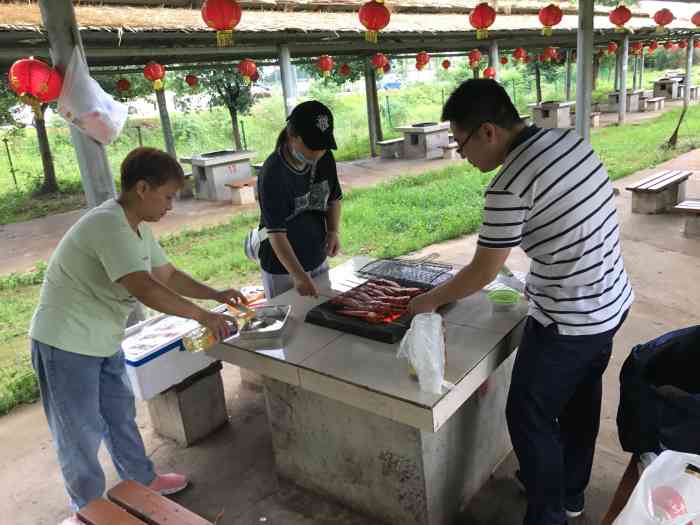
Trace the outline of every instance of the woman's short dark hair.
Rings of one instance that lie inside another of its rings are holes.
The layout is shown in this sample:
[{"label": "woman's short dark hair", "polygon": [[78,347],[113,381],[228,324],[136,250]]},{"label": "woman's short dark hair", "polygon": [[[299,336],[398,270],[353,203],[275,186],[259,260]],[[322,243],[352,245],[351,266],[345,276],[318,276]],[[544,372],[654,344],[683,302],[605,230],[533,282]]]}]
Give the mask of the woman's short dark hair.
[{"label": "woman's short dark hair", "polygon": [[505,129],[510,129],[522,122],[518,112],[504,88],[497,82],[491,79],[471,79],[464,82],[452,93],[443,107],[442,120],[455,123],[460,129],[467,131],[476,127],[483,123],[489,122]]},{"label": "woman's short dark hair", "polygon": [[123,192],[129,191],[135,187],[138,181],[143,180],[153,187],[159,187],[171,181],[176,181],[184,185],[185,178],[183,170],[178,161],[169,154],[159,149],[147,147],[140,147],[131,151],[121,164],[121,188]]}]

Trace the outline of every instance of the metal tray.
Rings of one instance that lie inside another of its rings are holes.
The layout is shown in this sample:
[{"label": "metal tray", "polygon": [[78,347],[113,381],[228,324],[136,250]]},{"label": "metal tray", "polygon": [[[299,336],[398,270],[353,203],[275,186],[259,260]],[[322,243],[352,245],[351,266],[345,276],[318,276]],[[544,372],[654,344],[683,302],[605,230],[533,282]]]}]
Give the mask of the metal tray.
[{"label": "metal tray", "polygon": [[252,321],[241,325],[237,338],[241,341],[253,341],[275,339],[281,338],[287,327],[291,309],[291,305],[284,305],[280,306],[263,306],[254,308],[257,317]]}]

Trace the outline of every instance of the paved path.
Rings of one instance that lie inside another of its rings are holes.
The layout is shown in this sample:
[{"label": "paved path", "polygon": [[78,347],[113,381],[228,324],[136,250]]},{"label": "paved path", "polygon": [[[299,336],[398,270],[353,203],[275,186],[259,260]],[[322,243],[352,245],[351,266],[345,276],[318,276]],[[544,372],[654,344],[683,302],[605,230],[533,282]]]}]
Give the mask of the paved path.
[{"label": "paved path", "polygon": [[[223,509],[222,525],[252,525],[262,523],[277,525],[377,525],[373,521],[314,495],[279,481],[275,474],[274,459],[262,393],[241,388],[239,368],[225,365],[224,379],[230,423],[217,433],[196,446],[185,449],[155,435],[150,426],[145,404],[138,405],[138,419],[148,452],[160,471],[176,469],[191,476],[192,486],[174,499],[211,520]],[[630,193],[622,190],[616,199],[620,210],[623,255],[636,295],[636,301],[626,322],[616,337],[614,353],[604,381],[604,401],[600,434],[592,481],[588,489],[587,518],[570,524],[598,524],[629,458],[620,449],[616,432],[615,418],[619,395],[618,377],[621,364],[633,346],[674,329],[698,323],[700,308],[700,294],[691,292],[700,284],[700,241],[687,239],[681,235],[682,217],[673,214],[646,216],[630,214]],[[14,525],[54,525],[67,514],[66,500],[45,420],[39,403],[16,410],[0,420],[0,516],[11,516]],[[511,477],[517,465],[512,453],[468,507],[459,523],[463,525],[521,525],[525,502]],[[427,247],[424,252],[439,252],[444,260],[467,263],[475,249],[475,236],[467,237]],[[695,151],[658,167],[700,169],[700,153]],[[528,261],[518,249],[507,263],[515,270],[525,270]],[[116,474],[103,449],[102,458],[110,486],[116,482]],[[649,175],[648,169],[616,182],[618,188]],[[689,195],[700,196],[700,181],[696,175],[690,184]]]}]

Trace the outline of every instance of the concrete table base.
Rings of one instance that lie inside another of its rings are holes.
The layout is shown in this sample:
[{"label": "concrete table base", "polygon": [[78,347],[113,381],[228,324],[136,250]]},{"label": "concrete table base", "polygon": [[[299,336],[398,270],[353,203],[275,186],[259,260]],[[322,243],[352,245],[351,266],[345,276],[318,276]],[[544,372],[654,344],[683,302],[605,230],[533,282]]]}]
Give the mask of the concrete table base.
[{"label": "concrete table base", "polygon": [[264,378],[266,401],[278,472],[280,476],[309,490],[332,498],[385,523],[401,525],[445,525],[452,522],[464,503],[470,500],[511,450],[505,419],[505,406],[515,352],[490,376],[489,380],[466,401],[452,417],[435,433],[414,428],[268,377]]},{"label": "concrete table base", "polygon": [[651,214],[662,213],[668,211],[681,201],[685,200],[686,194],[686,180],[679,184],[672,186],[662,191],[653,193],[647,192],[634,191],[632,198],[632,213]]},{"label": "concrete table base", "polygon": [[222,364],[217,361],[208,367],[155,397],[147,401],[148,409],[154,429],[160,435],[174,440],[179,444],[186,447],[191,445],[214,432],[228,421],[221,372]]},{"label": "concrete table base", "polygon": [[686,217],[684,229],[684,236],[691,238],[696,238],[700,239],[700,215],[690,215]]}]

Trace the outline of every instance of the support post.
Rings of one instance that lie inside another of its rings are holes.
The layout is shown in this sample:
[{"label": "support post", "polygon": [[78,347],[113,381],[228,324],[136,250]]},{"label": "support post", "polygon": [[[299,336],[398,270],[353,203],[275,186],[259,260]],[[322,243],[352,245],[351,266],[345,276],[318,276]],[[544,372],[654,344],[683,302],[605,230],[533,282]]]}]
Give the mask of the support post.
[{"label": "support post", "polygon": [[689,105],[690,101],[691,90],[692,82],[692,68],[693,64],[694,44],[694,37],[688,37],[688,43],[686,59],[685,89],[684,92],[684,108],[687,109]]},{"label": "support post", "polygon": [[536,93],[537,103],[540,104],[542,103],[542,95],[541,76],[541,72],[539,62],[535,62],[535,73],[536,89]]},{"label": "support post", "polygon": [[372,93],[375,121],[375,125],[377,141],[381,141],[384,140],[383,133],[381,117],[381,112],[378,97],[378,92],[376,84],[376,74],[373,68],[372,70],[373,72],[372,89]]},{"label": "support post", "polygon": [[593,0],[580,0],[579,5],[579,11],[577,41],[577,83],[576,106],[576,128],[579,135],[586,141],[590,141],[590,121],[592,97],[593,57],[593,30],[594,4]]},{"label": "support post", "polygon": [[635,54],[633,57],[633,91],[636,91],[638,88],[638,68],[639,70],[638,61],[638,56]]},{"label": "support post", "polygon": [[371,156],[374,157],[378,156],[377,149],[377,119],[374,113],[378,112],[378,108],[374,104],[376,97],[376,89],[375,72],[373,67],[369,58],[365,62],[365,78],[366,98],[368,121],[370,149]]},{"label": "support post", "polygon": [[500,82],[500,69],[499,50],[499,46],[498,41],[494,40],[490,42],[489,57],[489,67],[493,67],[496,72],[495,80]]},{"label": "support post", "polygon": [[626,122],[627,106],[627,77],[628,69],[629,47],[629,37],[626,33],[622,40],[621,53],[620,84],[618,92],[619,95],[618,100],[618,124],[622,125]]},{"label": "support post", "polygon": [[622,50],[618,45],[615,55],[615,73],[614,90],[619,91],[620,78],[621,54]]},{"label": "support post", "polygon": [[171,123],[170,121],[164,89],[155,90],[157,104],[159,111],[162,130],[163,132],[166,150],[173,158],[177,159],[174,140]]},{"label": "support post", "polygon": [[640,74],[639,89],[644,89],[644,84],[645,62],[645,56],[644,51],[642,51],[640,59]]},{"label": "support post", "polygon": [[285,113],[285,117],[288,117],[296,104],[296,85],[293,78],[293,68],[291,62],[290,50],[288,45],[280,45],[279,48],[280,73],[282,86],[283,98]]},{"label": "support post", "polygon": [[[74,146],[88,207],[95,207],[107,200],[116,196],[115,186],[104,146],[79,130],[76,126],[70,125],[71,140]],[[40,0],[39,5],[44,27],[48,35],[50,46],[50,52],[53,64],[60,72],[64,73],[72,55],[75,46],[79,49],[84,60],[84,52],[80,35],[78,30],[73,6],[71,0]]]},{"label": "support post", "polygon": [[566,53],[566,71],[565,75],[566,91],[566,100],[568,101],[572,100],[572,50],[567,48]]}]

